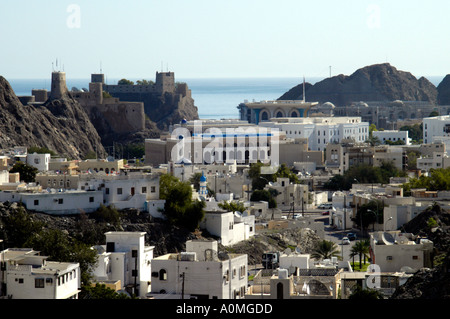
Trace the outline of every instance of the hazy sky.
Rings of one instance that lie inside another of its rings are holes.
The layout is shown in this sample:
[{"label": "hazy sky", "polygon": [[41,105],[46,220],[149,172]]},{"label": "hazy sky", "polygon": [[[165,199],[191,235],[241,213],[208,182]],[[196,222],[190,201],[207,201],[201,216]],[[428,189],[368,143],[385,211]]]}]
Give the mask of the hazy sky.
[{"label": "hazy sky", "polygon": [[325,77],[331,74],[349,74],[366,65],[388,62],[400,70],[408,71],[417,77],[450,74],[450,18],[450,0],[418,1],[409,0],[381,1],[350,0],[336,1],[270,0],[93,0],[89,1],[41,0],[28,0],[12,1],[0,0],[0,75],[9,78],[48,78],[58,58],[58,69],[64,68],[68,78],[89,78],[91,73],[102,71],[110,78],[124,77],[154,79],[156,70],[174,71],[177,78],[218,77]]}]

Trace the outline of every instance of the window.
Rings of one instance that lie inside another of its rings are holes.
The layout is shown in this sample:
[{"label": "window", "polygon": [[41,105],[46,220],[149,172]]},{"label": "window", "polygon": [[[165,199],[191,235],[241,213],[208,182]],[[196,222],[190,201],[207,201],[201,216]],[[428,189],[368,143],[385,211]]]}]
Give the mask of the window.
[{"label": "window", "polygon": [[147,193],[147,187],[142,187],[142,193]]},{"label": "window", "polygon": [[161,269],[159,272],[159,280],[166,281],[167,279],[167,271],[165,269]]},{"label": "window", "polygon": [[122,188],[118,188],[117,190],[117,194],[120,195],[122,194]]},{"label": "window", "polygon": [[39,205],[39,200],[34,200],[34,205],[37,206]]},{"label": "window", "polygon": [[418,260],[419,259],[417,255],[413,255],[415,256],[412,256],[413,261],[414,260]]},{"label": "window", "polygon": [[94,197],[89,197],[89,201],[90,203],[94,202]]},{"label": "window", "polygon": [[391,260],[394,258],[392,256],[388,256],[387,255],[386,260]]},{"label": "window", "polygon": [[109,195],[110,189],[109,188],[105,188],[105,194],[108,195]]},{"label": "window", "polygon": [[44,279],[42,278],[36,278],[35,281],[35,288],[44,288]]},{"label": "window", "polygon": [[59,199],[58,200],[58,204],[63,204],[63,199],[61,198]]}]

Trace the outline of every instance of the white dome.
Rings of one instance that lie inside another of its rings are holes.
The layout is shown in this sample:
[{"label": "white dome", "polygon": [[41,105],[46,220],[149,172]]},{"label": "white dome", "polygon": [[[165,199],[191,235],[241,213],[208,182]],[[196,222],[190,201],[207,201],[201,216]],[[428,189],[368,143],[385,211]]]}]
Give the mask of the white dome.
[{"label": "white dome", "polygon": [[323,107],[331,108],[335,108],[335,105],[333,103],[329,102],[325,102],[322,106]]}]

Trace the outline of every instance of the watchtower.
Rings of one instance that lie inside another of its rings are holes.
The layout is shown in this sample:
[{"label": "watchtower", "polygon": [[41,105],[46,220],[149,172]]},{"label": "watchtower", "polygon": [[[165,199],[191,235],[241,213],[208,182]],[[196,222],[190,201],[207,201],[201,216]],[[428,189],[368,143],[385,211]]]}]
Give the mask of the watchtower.
[{"label": "watchtower", "polygon": [[155,86],[157,93],[162,94],[166,92],[168,92],[173,93],[175,89],[175,81],[174,72],[156,72],[156,81]]},{"label": "watchtower", "polygon": [[91,82],[94,83],[100,83],[105,84],[105,79],[104,74],[91,74]]},{"label": "watchtower", "polygon": [[66,84],[66,76],[65,72],[54,71],[56,72],[52,72],[52,77],[51,88],[50,99],[61,99],[64,95],[68,94],[68,90]]}]

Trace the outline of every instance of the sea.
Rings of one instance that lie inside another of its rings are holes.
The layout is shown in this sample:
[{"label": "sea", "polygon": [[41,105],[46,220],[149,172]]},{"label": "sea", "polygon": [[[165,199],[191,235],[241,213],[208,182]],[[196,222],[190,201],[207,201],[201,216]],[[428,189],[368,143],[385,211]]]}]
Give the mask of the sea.
[{"label": "sea", "polygon": [[[237,106],[245,101],[276,100],[290,89],[299,84],[303,83],[303,78],[289,77],[280,78],[275,77],[271,78],[180,78],[175,81],[186,82],[191,91],[195,106],[197,106],[200,119],[238,119],[239,117]],[[32,89],[45,89],[50,90],[51,78],[46,79],[12,79],[8,80],[15,92],[17,96],[27,95],[31,95]],[[67,88],[87,89],[89,86],[90,79],[67,79]],[[429,76],[428,79],[436,86],[441,82],[444,76]],[[304,79],[309,83],[313,84],[324,79],[319,77]],[[115,84],[120,79],[107,79],[107,84]],[[135,81],[140,79],[128,79]]]}]

